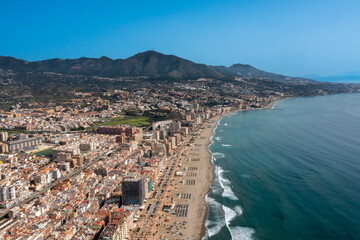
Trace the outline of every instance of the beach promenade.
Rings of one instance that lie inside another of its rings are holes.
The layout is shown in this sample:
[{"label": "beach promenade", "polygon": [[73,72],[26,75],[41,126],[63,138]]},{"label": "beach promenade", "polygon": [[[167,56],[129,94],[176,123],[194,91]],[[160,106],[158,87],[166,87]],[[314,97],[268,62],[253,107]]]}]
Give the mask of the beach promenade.
[{"label": "beach promenade", "polygon": [[[169,212],[162,215],[163,220],[160,225],[156,239],[201,239],[206,230],[204,224],[207,217],[207,206],[205,200],[205,196],[209,190],[213,179],[213,167],[211,161],[211,156],[207,146],[211,143],[210,139],[213,134],[214,129],[223,115],[219,115],[207,122],[196,132],[192,133],[194,141],[190,141],[190,146],[186,146],[182,152],[176,167],[175,171],[182,172],[183,176],[172,176],[171,181],[166,197],[169,202],[172,198],[175,203],[174,208]],[[164,221],[168,217],[169,221]]]}]

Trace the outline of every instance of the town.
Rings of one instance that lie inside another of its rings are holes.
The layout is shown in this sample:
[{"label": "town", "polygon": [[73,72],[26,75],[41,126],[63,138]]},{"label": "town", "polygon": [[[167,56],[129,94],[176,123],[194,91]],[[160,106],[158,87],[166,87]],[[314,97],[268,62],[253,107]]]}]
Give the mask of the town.
[{"label": "town", "polygon": [[304,240],[319,240],[360,239],[360,66],[360,1],[233,1],[229,0],[175,1],[126,1],[122,0],[94,1],[4,1],[0,2],[1,35],[0,40],[0,240]]},{"label": "town", "polygon": [[[0,112],[0,149],[1,153],[0,212],[2,218],[0,225],[0,239],[148,239],[158,237],[160,225],[174,219],[183,220],[184,213],[180,199],[190,198],[191,194],[174,197],[174,183],[190,185],[195,183],[191,176],[195,177],[197,173],[189,173],[185,183],[184,174],[188,171],[179,164],[180,157],[190,159],[186,152],[192,147],[200,131],[213,121],[214,117],[237,110],[260,108],[271,105],[283,95],[264,97],[249,96],[243,99],[230,97],[222,98],[223,104],[210,106],[205,103],[219,96],[201,92],[197,95],[186,95],[186,90],[179,92],[161,90],[155,91],[141,89],[135,92],[119,91],[101,93],[73,93],[72,105],[65,106],[29,107],[14,106],[11,110]],[[115,94],[117,99],[114,103],[105,98]],[[184,233],[176,232],[178,237]],[[192,161],[200,161],[193,157]]]}]

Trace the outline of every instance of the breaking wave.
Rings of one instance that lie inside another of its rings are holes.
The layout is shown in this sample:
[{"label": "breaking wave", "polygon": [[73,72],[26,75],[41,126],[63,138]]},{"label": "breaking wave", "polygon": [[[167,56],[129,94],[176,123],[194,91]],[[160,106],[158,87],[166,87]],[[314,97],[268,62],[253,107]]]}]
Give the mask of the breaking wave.
[{"label": "breaking wave", "polygon": [[219,158],[223,158],[226,156],[222,153],[218,152],[215,152],[211,154],[217,159]]},{"label": "breaking wave", "polygon": [[[235,210],[232,209],[223,205],[223,207],[225,218],[225,223],[231,235],[232,240],[233,239],[240,240],[248,240],[252,239],[252,235],[256,232],[251,228],[246,227],[234,226],[235,227],[230,226],[231,221],[242,214],[242,209],[238,206],[235,207]],[[241,210],[240,212],[238,211]]]},{"label": "breaking wave", "polygon": [[210,237],[215,235],[219,233],[224,226],[226,225],[224,221],[223,220],[223,216],[224,214],[222,208],[222,204],[219,203],[214,199],[206,195],[205,199],[210,209],[215,212],[217,217],[216,218],[215,220],[206,220],[205,225],[207,229],[207,237]]},{"label": "breaking wave", "polygon": [[223,190],[222,196],[231,200],[235,200],[233,201],[239,200],[237,196],[234,193],[231,188],[231,184],[230,181],[223,176],[224,172],[224,171],[221,167],[217,166],[216,168],[218,173],[218,179],[221,186]]},{"label": "breaking wave", "polygon": [[222,144],[223,147],[231,147],[233,145],[227,144]]},{"label": "breaking wave", "polygon": [[[226,171],[219,166],[215,165],[215,163],[218,159],[225,158],[225,154],[220,152],[211,152],[209,148],[212,158],[211,158],[214,168],[215,178],[211,186],[211,191],[210,195],[206,195],[205,200],[207,202],[209,209],[209,213],[211,217],[206,220],[205,225],[207,230],[205,236],[201,239],[205,240],[209,238],[215,237],[215,235],[221,234],[222,229],[227,228],[233,240],[250,240],[255,231],[252,228],[236,226],[231,226],[231,221],[237,217],[243,215],[243,210],[240,206],[236,204],[234,208],[230,208],[217,201],[215,198],[211,197],[212,194],[218,195],[231,201],[236,201],[240,199],[235,195],[232,189],[232,185],[229,179],[227,179],[224,175]],[[217,144],[214,140],[218,142],[222,140],[222,137],[215,136],[216,131],[221,133],[222,129],[217,129],[218,125],[214,130],[214,135],[211,139],[212,143],[209,147],[213,144]],[[221,146],[226,147],[232,147],[228,144],[221,144]],[[226,127],[227,123],[224,124]]]}]

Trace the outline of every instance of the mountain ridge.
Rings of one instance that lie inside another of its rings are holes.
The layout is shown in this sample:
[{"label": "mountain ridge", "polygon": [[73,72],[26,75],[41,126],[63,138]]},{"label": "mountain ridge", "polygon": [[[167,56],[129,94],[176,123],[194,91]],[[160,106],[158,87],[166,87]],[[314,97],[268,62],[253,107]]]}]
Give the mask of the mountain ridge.
[{"label": "mountain ridge", "polygon": [[141,52],[124,59],[114,59],[104,56],[97,58],[91,58],[83,57],[72,59],[67,58],[65,59],[58,58],[36,61],[28,61],[8,56],[0,56],[0,69],[9,70],[16,72],[51,72],[65,74],[76,74],[105,77],[142,76],[148,76],[154,78],[162,78],[167,77],[177,79],[218,78],[216,79],[242,77],[253,78],[266,78],[271,80],[280,81],[297,80],[300,78],[293,78],[278,74],[263,71],[247,64],[234,64],[230,67],[222,66],[212,66],[195,62],[173,55],[168,55],[151,50],[147,51]]}]

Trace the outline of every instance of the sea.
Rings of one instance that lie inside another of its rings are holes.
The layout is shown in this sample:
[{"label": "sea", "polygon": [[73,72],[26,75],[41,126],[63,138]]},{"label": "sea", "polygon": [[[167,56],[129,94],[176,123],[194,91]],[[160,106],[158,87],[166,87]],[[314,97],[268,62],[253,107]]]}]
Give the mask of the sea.
[{"label": "sea", "polygon": [[214,165],[215,178],[211,186],[211,190],[206,197],[209,208],[208,217],[206,221],[207,235],[202,239],[221,240],[232,239],[241,240],[256,239],[260,240],[317,239],[325,240],[360,239],[360,93],[310,97],[290,98],[276,103],[272,109],[241,111],[223,117],[215,129],[209,149],[212,154],[212,161]]}]

